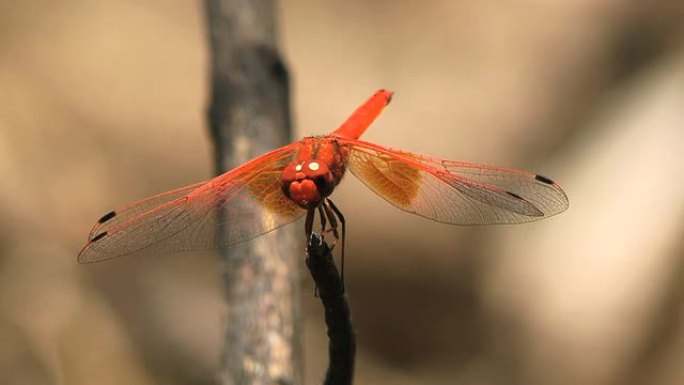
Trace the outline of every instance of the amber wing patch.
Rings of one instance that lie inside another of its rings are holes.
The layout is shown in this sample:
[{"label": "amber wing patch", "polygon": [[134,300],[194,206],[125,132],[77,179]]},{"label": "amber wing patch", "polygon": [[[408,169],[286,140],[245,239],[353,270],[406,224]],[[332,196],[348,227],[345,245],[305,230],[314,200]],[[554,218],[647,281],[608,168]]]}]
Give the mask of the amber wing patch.
[{"label": "amber wing patch", "polygon": [[257,202],[263,206],[268,212],[285,217],[289,217],[293,215],[297,215],[299,211],[298,206],[284,195],[281,189],[280,181],[281,171],[262,172],[255,175],[247,186],[249,192]]},{"label": "amber wing patch", "polygon": [[412,205],[419,192],[423,177],[422,171],[413,165],[397,157],[381,153],[375,153],[371,155],[360,149],[354,149],[350,154],[349,164],[351,171],[370,188],[378,194],[399,207],[407,209]]}]

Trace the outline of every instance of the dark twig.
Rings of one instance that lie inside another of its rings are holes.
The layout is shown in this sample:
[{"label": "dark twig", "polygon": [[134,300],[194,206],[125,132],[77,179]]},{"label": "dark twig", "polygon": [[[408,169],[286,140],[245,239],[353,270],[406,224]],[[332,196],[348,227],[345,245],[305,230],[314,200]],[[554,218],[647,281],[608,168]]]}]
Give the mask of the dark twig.
[{"label": "dark twig", "polygon": [[351,321],[350,310],[340,275],[334,263],[330,248],[317,234],[313,233],[307,247],[307,257],[306,262],[317,287],[317,291],[325,310],[325,318],[329,340],[329,364],[324,385],[345,385],[352,384],[354,369],[354,363],[356,347],[354,333]]},{"label": "dark twig", "polygon": [[[274,0],[205,0],[211,63],[211,99],[208,116],[216,151],[217,173],[223,173],[259,155],[291,141],[288,74],[277,49],[276,5]],[[245,385],[250,384],[301,384],[301,364],[299,298],[297,267],[299,260],[295,260],[293,228],[286,228],[272,234],[222,251],[223,255],[227,329],[225,334],[221,373],[223,384]],[[228,212],[218,219],[223,223],[239,225],[240,217],[230,217]],[[232,226],[224,226],[228,232]]]}]

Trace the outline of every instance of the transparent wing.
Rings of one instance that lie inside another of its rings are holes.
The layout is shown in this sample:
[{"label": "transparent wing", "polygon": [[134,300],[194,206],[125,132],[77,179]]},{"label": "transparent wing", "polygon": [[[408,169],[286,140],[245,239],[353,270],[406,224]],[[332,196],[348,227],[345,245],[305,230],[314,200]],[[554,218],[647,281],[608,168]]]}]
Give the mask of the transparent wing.
[{"label": "transparent wing", "polygon": [[390,203],[404,210],[441,222],[453,224],[507,224],[534,221],[555,215],[567,209],[569,202],[566,195],[559,185],[547,178],[530,172],[493,166],[439,159],[387,148],[365,141],[340,139],[341,143],[348,148],[348,168],[367,186]]},{"label": "transparent wing", "polygon": [[139,201],[105,214],[92,229],[88,242],[79,253],[78,260],[83,263],[96,262],[127,255],[147,255],[214,248],[220,245],[231,245],[263,234],[295,220],[306,212],[281,193],[280,173],[297,151],[300,143],[297,142],[260,156],[224,174],[208,181],[195,184]]},{"label": "transparent wing", "polygon": [[99,234],[110,230],[120,224],[130,219],[173,200],[187,195],[208,182],[206,181],[187,186],[174,190],[162,193],[148,198],[127,204],[109,212],[100,218],[96,224],[92,228],[88,237],[89,242]]}]

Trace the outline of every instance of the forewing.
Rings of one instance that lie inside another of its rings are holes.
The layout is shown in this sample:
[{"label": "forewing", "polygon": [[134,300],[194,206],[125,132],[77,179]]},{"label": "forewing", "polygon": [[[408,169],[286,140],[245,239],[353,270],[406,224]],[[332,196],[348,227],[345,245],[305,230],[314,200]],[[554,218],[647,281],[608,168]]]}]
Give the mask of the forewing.
[{"label": "forewing", "polygon": [[567,209],[569,203],[566,195],[558,184],[545,177],[529,172],[493,166],[446,160],[418,155],[404,151],[391,149],[363,141],[351,140],[340,140],[349,149],[348,167],[360,180],[380,196],[401,209],[441,222],[453,224],[500,224],[521,223],[542,219],[559,213]]},{"label": "forewing", "polygon": [[89,236],[89,241],[80,252],[78,259],[81,263],[95,262],[127,255],[147,255],[214,248],[221,244],[230,245],[253,238],[297,219],[305,212],[283,194],[280,187],[280,174],[297,150],[299,143],[294,143],[256,158],[224,174],[208,181],[192,185],[137,202],[106,214],[102,217]]},{"label": "forewing", "polygon": [[162,205],[166,203],[187,195],[198,188],[207,183],[207,181],[204,181],[166,192],[144,199],[127,204],[109,212],[101,217],[91,230],[87,240],[91,241],[96,236],[102,233],[110,230],[120,224],[130,219]]}]

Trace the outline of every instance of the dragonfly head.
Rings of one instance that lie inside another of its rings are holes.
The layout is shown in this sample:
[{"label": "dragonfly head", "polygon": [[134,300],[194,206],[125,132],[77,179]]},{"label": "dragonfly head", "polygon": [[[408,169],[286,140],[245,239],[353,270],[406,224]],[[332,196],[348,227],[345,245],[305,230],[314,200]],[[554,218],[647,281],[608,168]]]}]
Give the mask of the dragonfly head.
[{"label": "dragonfly head", "polygon": [[322,199],[330,195],[334,189],[335,183],[333,175],[327,165],[316,160],[291,162],[283,171],[281,178],[281,187],[284,194],[290,199],[303,208],[312,208],[316,207],[321,203]]}]

